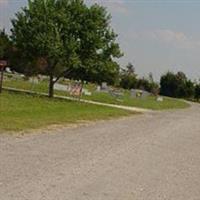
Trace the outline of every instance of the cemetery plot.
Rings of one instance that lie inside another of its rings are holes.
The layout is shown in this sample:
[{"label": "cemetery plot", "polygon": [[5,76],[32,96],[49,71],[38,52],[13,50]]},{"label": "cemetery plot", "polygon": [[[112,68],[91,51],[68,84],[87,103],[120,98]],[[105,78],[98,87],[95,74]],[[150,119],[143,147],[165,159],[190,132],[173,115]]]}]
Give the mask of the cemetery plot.
[{"label": "cemetery plot", "polygon": [[[81,91],[81,98],[83,99],[106,103],[143,108],[157,110],[177,108],[184,108],[189,106],[188,104],[180,100],[170,98],[166,97],[156,97],[145,91],[132,89],[131,91],[120,89],[114,88],[109,86],[103,82],[101,86],[89,83],[88,84],[84,83],[82,90],[76,86],[77,90],[73,89],[74,81],[64,79],[55,84],[55,95],[68,96],[72,95],[78,99]],[[15,74],[5,73],[5,77],[4,86],[9,87],[20,89],[30,90],[30,91],[46,93],[48,92],[48,81],[47,77],[43,76],[37,78],[27,80],[27,78],[19,74]],[[141,93],[139,97],[137,92]]]}]

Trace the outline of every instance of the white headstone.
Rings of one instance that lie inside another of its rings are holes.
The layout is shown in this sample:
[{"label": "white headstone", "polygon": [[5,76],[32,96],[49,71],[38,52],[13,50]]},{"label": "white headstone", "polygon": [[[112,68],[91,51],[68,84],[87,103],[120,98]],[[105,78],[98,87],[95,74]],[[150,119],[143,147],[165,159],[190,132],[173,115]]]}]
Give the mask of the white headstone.
[{"label": "white headstone", "polygon": [[101,89],[101,88],[98,84],[97,89],[98,93]]},{"label": "white headstone", "polygon": [[106,82],[102,82],[101,89],[103,90],[107,90],[108,88],[107,83]]},{"label": "white headstone", "polygon": [[161,96],[157,97],[157,101],[159,102],[163,102],[163,97],[159,97]]}]

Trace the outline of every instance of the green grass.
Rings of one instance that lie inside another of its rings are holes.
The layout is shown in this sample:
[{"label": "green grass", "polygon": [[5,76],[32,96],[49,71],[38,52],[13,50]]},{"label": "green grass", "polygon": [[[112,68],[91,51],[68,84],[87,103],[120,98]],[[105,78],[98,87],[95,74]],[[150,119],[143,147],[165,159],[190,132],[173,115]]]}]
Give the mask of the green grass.
[{"label": "green grass", "polygon": [[29,90],[38,92],[42,92],[47,93],[48,91],[48,83],[47,81],[43,81],[38,84],[34,84],[28,81],[26,81],[22,79],[5,79],[3,83],[3,84],[4,87],[8,87],[20,89]]},{"label": "green grass", "polygon": [[162,102],[160,102],[156,101],[156,97],[152,96],[151,96],[144,98],[133,98],[126,92],[125,91],[124,98],[123,96],[120,100],[115,98],[108,94],[104,93],[97,93],[93,96],[89,97],[84,97],[91,100],[103,102],[107,103],[118,104],[128,106],[143,108],[148,109],[156,110],[175,109],[179,109],[188,107],[190,105],[185,102],[181,100],[167,97],[163,97],[164,101]]},{"label": "green grass", "polygon": [[[124,90],[124,94],[122,98],[118,99],[114,97],[108,93],[98,92],[95,91],[95,85],[93,84],[88,84],[88,85],[83,86],[91,91],[92,91],[92,96],[82,96],[83,99],[91,100],[106,103],[116,104],[121,105],[130,106],[149,109],[155,110],[174,109],[181,108],[185,108],[189,106],[190,105],[178,99],[176,99],[165,97],[163,102],[157,102],[155,98],[156,97],[151,96],[143,99],[135,98],[131,97],[129,92]],[[48,91],[48,83],[47,81],[43,81],[38,84],[32,84],[31,82],[25,81],[21,79],[14,80],[12,79],[6,79],[8,80],[4,81],[4,86],[22,89],[30,90],[34,91],[47,93]],[[55,91],[55,94],[60,95],[68,96],[70,95],[66,92],[59,91]]]},{"label": "green grass", "polygon": [[123,110],[100,106],[85,104],[78,102],[74,102],[62,100],[54,99],[51,100],[45,97],[34,96],[22,94],[7,92],[3,92],[0,96],[0,130],[9,131],[20,131],[29,129],[33,129],[43,127],[50,125],[67,124],[77,123],[81,121],[90,121],[113,118],[123,116],[127,116],[134,113],[133,112],[125,111]]}]

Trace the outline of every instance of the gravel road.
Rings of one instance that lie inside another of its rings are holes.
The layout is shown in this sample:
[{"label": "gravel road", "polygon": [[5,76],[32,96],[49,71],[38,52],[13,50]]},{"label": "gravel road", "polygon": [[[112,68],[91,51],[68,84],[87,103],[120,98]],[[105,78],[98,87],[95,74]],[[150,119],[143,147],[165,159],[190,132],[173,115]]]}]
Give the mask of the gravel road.
[{"label": "gravel road", "polygon": [[190,108],[182,110],[161,112],[153,112],[126,118],[93,124],[76,128],[64,128],[57,131],[53,131],[43,134],[31,134],[23,136],[8,136],[0,134],[0,200],[200,200],[200,105],[194,104]]}]

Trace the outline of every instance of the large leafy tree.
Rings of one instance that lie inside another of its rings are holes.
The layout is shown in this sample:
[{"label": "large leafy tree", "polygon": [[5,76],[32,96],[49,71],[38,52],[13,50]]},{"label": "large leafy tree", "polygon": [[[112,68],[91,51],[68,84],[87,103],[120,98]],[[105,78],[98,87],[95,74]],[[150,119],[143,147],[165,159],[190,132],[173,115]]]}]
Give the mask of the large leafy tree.
[{"label": "large leafy tree", "polygon": [[106,81],[110,83],[114,83],[118,77],[119,71],[119,67],[117,63],[112,58],[118,58],[123,55],[121,54],[119,46],[116,42],[117,34],[111,29],[110,24],[111,16],[107,12],[105,8],[96,4],[86,9],[86,11],[83,15],[83,10],[76,8],[76,4],[74,4],[73,9],[73,19],[78,25],[79,29],[77,33],[77,37],[80,41],[80,47],[78,53],[81,63],[80,63],[74,67],[70,74],[71,77],[77,79],[90,81],[99,83],[103,81]]},{"label": "large leafy tree", "polygon": [[13,26],[12,33],[12,37],[14,44],[20,53],[22,58],[28,63],[29,68],[37,69],[38,73],[46,73],[49,77],[49,96],[52,97],[54,84],[63,76],[77,79],[93,81],[99,81],[106,75],[112,74],[111,77],[118,72],[118,64],[112,58],[121,56],[119,46],[115,41],[117,36],[110,27],[110,16],[106,11],[106,9],[96,4],[90,7],[87,7],[82,0],[29,0],[28,4],[29,5],[16,14],[16,18],[12,22]]}]

